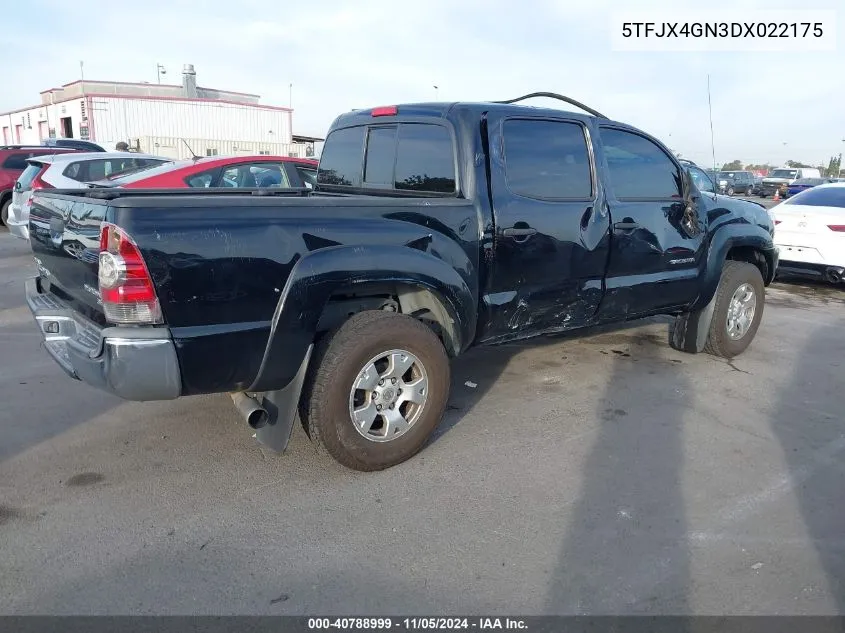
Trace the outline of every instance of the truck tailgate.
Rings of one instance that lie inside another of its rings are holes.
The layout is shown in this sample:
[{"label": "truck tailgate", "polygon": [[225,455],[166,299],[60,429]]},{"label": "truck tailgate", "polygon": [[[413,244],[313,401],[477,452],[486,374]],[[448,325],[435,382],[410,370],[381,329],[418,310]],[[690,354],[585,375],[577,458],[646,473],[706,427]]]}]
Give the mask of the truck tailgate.
[{"label": "truck tailgate", "polygon": [[71,196],[63,197],[52,192],[50,197],[34,194],[29,223],[31,248],[39,269],[42,291],[56,295],[74,311],[100,325],[106,325],[98,285],[98,263],[100,227],[108,209],[108,203]]}]

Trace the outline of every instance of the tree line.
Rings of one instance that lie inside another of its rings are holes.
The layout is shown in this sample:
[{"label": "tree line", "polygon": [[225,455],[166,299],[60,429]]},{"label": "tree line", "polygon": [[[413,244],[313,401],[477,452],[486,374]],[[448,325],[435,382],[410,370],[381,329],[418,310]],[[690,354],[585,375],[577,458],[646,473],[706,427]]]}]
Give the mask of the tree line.
[{"label": "tree line", "polygon": [[[842,154],[831,157],[827,166],[821,165],[814,166],[800,161],[788,160],[785,165],[792,168],[809,168],[816,167],[823,176],[830,177],[839,177],[842,169]],[[779,167],[774,165],[764,164],[744,164],[739,160],[734,160],[722,165],[721,171],[764,171],[768,172]]]}]

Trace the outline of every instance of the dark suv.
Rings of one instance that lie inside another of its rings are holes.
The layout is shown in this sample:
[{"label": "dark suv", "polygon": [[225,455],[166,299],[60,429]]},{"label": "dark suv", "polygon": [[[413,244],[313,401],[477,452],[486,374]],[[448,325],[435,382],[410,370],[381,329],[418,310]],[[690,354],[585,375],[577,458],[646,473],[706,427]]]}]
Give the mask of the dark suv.
[{"label": "dark suv", "polygon": [[728,195],[733,195],[739,193],[747,195],[751,195],[754,185],[754,176],[751,172],[745,171],[723,171],[718,174],[719,181],[725,181],[724,192]]},{"label": "dark suv", "polygon": [[15,182],[27,166],[26,160],[32,156],[50,155],[75,151],[81,151],[77,148],[41,146],[12,145],[8,146],[0,146],[0,224],[5,227]]},{"label": "dark suv", "polygon": [[54,139],[45,139],[41,142],[43,146],[58,148],[68,148],[88,152],[105,152],[106,150],[101,146],[93,142],[79,139]]}]

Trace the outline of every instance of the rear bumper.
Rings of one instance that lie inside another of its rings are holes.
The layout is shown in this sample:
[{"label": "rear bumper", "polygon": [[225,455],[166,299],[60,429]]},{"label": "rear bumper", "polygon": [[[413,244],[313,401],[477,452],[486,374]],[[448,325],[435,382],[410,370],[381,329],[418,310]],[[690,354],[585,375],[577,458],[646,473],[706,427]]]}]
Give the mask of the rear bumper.
[{"label": "rear bumper", "polygon": [[12,204],[9,208],[9,213],[7,221],[7,226],[11,234],[16,237],[27,240],[29,240],[29,236],[28,217],[24,218],[22,209],[18,205]]},{"label": "rear bumper", "polygon": [[44,338],[45,348],[55,361],[72,377],[127,400],[140,401],[173,399],[181,395],[181,378],[175,346],[167,328],[99,327],[81,317],[54,295],[41,292],[38,277],[26,280],[26,300]]}]

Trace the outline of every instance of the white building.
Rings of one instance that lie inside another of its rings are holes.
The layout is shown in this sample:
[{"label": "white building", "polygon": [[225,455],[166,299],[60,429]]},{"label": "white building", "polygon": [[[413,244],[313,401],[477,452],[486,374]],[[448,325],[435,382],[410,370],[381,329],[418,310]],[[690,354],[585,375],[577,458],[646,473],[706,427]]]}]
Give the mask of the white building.
[{"label": "white building", "polygon": [[189,158],[193,153],[204,155],[261,154],[300,156],[314,156],[314,144],[322,139],[294,136],[292,132],[292,109],[260,104],[258,95],[198,87],[193,64],[184,66],[182,85],[171,85],[80,80],[41,92],[41,101],[38,105],[0,114],[0,141],[4,144],[40,144],[44,138],[74,138],[91,140],[111,151],[119,141],[124,141],[138,151],[177,158]]}]

